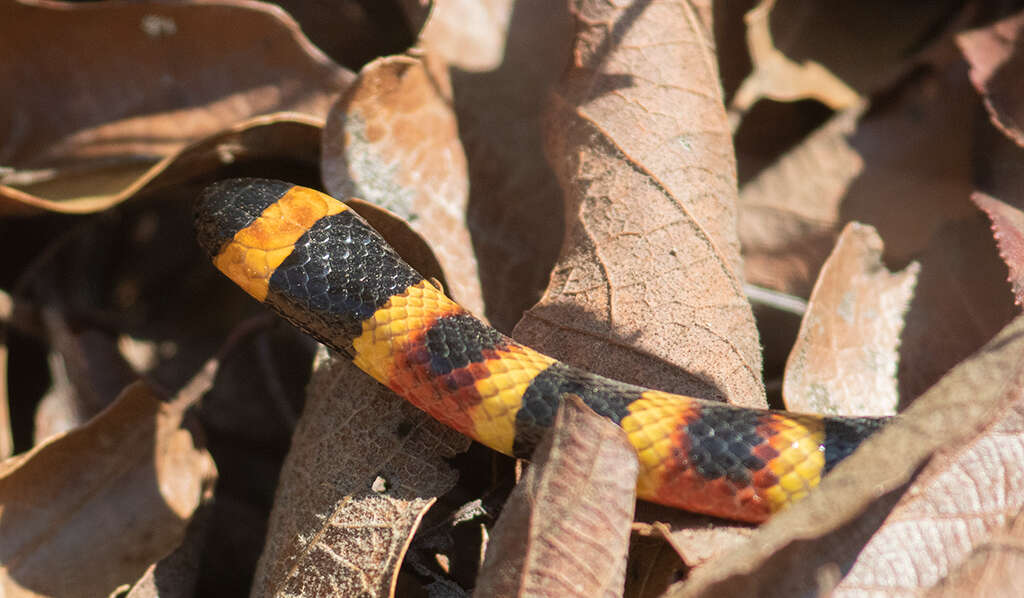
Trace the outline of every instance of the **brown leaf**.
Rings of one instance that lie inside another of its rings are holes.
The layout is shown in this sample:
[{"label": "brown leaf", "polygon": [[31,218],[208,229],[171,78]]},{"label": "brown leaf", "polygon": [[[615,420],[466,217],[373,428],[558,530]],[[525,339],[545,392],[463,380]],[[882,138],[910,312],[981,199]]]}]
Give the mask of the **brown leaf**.
[{"label": "brown leaf", "polygon": [[847,142],[863,112],[863,107],[855,107],[839,113],[740,189],[739,199],[738,232],[742,243],[746,280],[751,283],[800,296],[808,295],[821,265],[831,250],[842,221],[841,206],[850,184],[864,169],[863,159]]},{"label": "brown leaf", "polygon": [[443,460],[468,447],[469,440],[427,416],[357,369],[346,358],[321,359],[310,384],[307,404],[294,434],[292,448],[283,467],[265,545],[255,577],[252,596],[292,595],[299,596],[392,595],[394,580],[409,543],[423,515],[436,498],[455,485],[455,474]]},{"label": "brown leaf", "polygon": [[1008,280],[1012,286],[1016,304],[1024,306],[1024,212],[1017,208],[991,196],[976,191],[970,198],[986,213],[992,223],[992,230],[999,248],[1000,256],[1009,268],[1009,276]]},{"label": "brown leaf", "polygon": [[1024,66],[1024,51],[1019,37],[1024,29],[1024,10],[985,27],[962,33],[957,36],[957,43],[971,67],[969,72],[970,80],[983,98],[992,123],[1008,137],[1020,146],[1024,146],[1024,132],[1021,127],[1024,122],[1024,89],[1019,74]]},{"label": "brown leaf", "polygon": [[852,220],[875,226],[885,244],[887,262],[899,265],[920,257],[942,227],[973,214],[966,199],[974,188],[972,181],[972,112],[977,101],[963,77],[962,66],[955,64],[923,72],[900,87],[896,95],[871,110],[861,121],[859,111],[841,113],[741,188],[740,238],[743,244],[747,281],[791,294],[807,296],[842,227]]},{"label": "brown leaf", "polygon": [[765,406],[760,374],[760,353],[753,318],[742,288],[740,259],[735,232],[735,171],[708,27],[709,15],[688,5],[652,4],[639,9],[614,9],[583,2],[576,8],[578,31],[572,69],[567,72],[549,129],[550,152],[568,199],[569,230],[545,296],[516,326],[515,336],[561,359],[611,377],[676,392],[751,406]]},{"label": "brown leaf", "polygon": [[915,294],[905,318],[905,324],[901,339],[899,380],[901,401],[905,403],[928,389],[955,365],[970,355],[989,340],[1018,313],[1006,277],[1006,266],[1001,262],[985,218],[975,210],[975,214],[958,221],[951,222],[936,232],[929,245],[919,258],[921,269]]},{"label": "brown leaf", "polygon": [[[790,0],[764,1],[754,12],[768,10],[763,27],[768,27],[774,49],[795,65],[807,66],[819,64],[836,78],[863,95],[877,94],[892,85],[921,63],[930,59],[935,47],[948,43],[951,35],[974,12],[971,6],[952,0],[933,2],[922,5],[897,4],[881,1],[871,1],[839,6]],[[835,97],[826,102],[836,109]]]},{"label": "brown leaf", "polygon": [[554,428],[537,449],[532,464],[506,504],[493,530],[474,593],[478,596],[621,596],[625,577],[626,559],[639,465],[632,447],[621,429],[593,413],[579,398],[569,395],[559,411]]},{"label": "brown leaf", "polygon": [[879,592],[889,594],[916,593],[937,583],[973,549],[1024,508],[1024,472],[1020,455],[1024,447],[1024,317],[1018,317],[973,357],[960,364],[917,401],[895,422],[874,437],[823,480],[821,487],[798,506],[779,514],[760,529],[750,542],[718,562],[721,567],[700,569],[671,596],[763,595],[790,596],[833,590],[835,596]]},{"label": "brown leaf", "polygon": [[444,270],[450,294],[472,312],[483,314],[483,301],[472,243],[465,223],[468,186],[466,159],[459,139],[446,68],[428,55],[421,60],[404,56],[382,58],[368,64],[330,112],[324,132],[322,167],[326,190],[339,198],[358,197],[396,213],[429,242]]},{"label": "brown leaf", "polygon": [[896,376],[899,359],[898,348],[905,315],[912,295],[920,265],[912,263],[900,273],[890,273],[881,262],[883,243],[872,227],[853,222],[845,227],[832,254],[824,264],[804,315],[799,334],[786,366],[783,394],[788,409],[801,412],[832,414],[892,415],[898,411],[899,399]]},{"label": "brown leaf", "polygon": [[[6,596],[105,596],[120,584],[134,581],[148,565],[165,555],[180,542],[192,513],[211,490],[216,473],[212,460],[182,423],[185,410],[198,394],[183,391],[181,400],[166,402],[144,383],[131,384],[112,406],[85,425],[0,464],[0,527],[4,540],[0,545],[0,559],[5,565],[0,588]],[[59,574],[53,567],[60,563]]]},{"label": "brown leaf", "polygon": [[[304,38],[295,22],[278,8],[269,5],[226,1],[220,5],[202,2],[56,5],[4,2],[0,22],[6,24],[0,36],[0,78],[12,92],[0,96],[0,112],[15,115],[0,132],[0,163],[11,169],[0,180],[0,205],[5,211],[19,208],[8,204],[18,202],[39,208],[83,212],[110,206],[167,167],[168,160],[188,145],[258,115],[290,110],[312,119],[323,119],[332,96],[345,87],[352,75],[334,64]],[[47,43],[40,47],[39,34],[45,30]]]}]

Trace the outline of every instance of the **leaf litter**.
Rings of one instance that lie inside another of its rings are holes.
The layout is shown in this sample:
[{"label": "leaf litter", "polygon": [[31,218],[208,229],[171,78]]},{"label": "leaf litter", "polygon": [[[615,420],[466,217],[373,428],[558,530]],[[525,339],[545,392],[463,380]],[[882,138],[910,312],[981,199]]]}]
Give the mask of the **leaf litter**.
[{"label": "leaf litter", "polygon": [[[460,22],[458,2],[406,2],[371,10],[366,3],[342,2],[337,10],[246,2],[77,6],[9,0],[1,6],[0,37],[13,57],[0,72],[10,88],[0,138],[0,211],[4,216],[2,379],[0,494],[0,555],[8,595],[383,595],[562,595],[569,586],[588,595],[811,595],[1003,593],[1019,590],[1021,488],[1020,303],[1020,96],[1010,75],[1024,52],[1016,41],[1021,15],[975,3],[935,3],[926,11],[904,11],[869,2],[843,14],[783,0],[762,3],[747,15],[696,4],[640,2],[614,7],[580,1],[554,8],[538,0],[473,4],[474,28]],[[635,515],[630,457],[618,433],[568,399],[545,456],[531,465],[501,513],[516,467],[442,428],[336,357],[313,358],[313,343],[261,315],[257,306],[224,283],[196,253],[187,224],[190,199],[208,181],[242,175],[276,177],[377,201],[386,209],[359,206],[412,261],[506,333],[577,365],[632,382],[745,405],[765,405],[765,380],[784,380],[781,399],[791,409],[844,414],[902,412],[898,420],[830,475],[809,499],[756,528],[638,503]],[[754,322],[746,281],[807,306],[788,346],[769,328],[783,301],[760,303]],[[738,191],[732,136],[752,132],[773,154],[738,154],[754,174]],[[808,131],[805,118],[759,124],[769,103],[826,116]],[[723,98],[715,48],[749,55],[723,57],[735,82]],[[204,362],[219,354],[215,384],[203,391],[188,380],[214,377]],[[745,31],[748,48],[713,37],[723,31]],[[621,465],[597,465],[608,450]]]}]

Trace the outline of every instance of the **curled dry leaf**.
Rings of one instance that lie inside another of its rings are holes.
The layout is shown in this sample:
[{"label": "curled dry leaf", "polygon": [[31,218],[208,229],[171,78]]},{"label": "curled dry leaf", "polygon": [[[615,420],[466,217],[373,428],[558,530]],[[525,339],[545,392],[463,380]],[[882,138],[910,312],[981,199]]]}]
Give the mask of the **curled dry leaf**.
[{"label": "curled dry leaf", "polygon": [[[133,383],[110,407],[83,426],[0,464],[0,562],[5,563],[0,582],[0,593],[10,597],[48,595],[73,596],[105,596],[121,584],[135,581],[147,566],[179,545],[193,511],[210,493],[217,474],[212,459],[182,424],[185,408],[195,400],[199,392],[183,392],[180,399],[167,403],[144,383]],[[55,574],[54,565],[60,563],[60,572]]]},{"label": "curled dry leaf", "polygon": [[964,56],[970,65],[970,80],[983,98],[992,123],[1009,138],[1019,145],[1024,147],[1024,84],[1019,76],[1024,64],[1024,10],[985,27],[957,35],[957,42]]},{"label": "curled dry leaf", "polygon": [[618,379],[670,391],[751,406],[766,404],[760,377],[760,350],[751,310],[742,289],[739,250],[735,234],[735,171],[727,124],[721,102],[707,9],[688,4],[660,3],[624,8],[582,1],[576,6],[577,32],[573,66],[566,73],[560,93],[553,99],[549,151],[567,197],[568,233],[545,296],[516,326],[515,336],[565,361]]},{"label": "curled dry leaf", "polygon": [[265,547],[253,583],[252,597],[287,594],[294,596],[393,596],[393,585],[407,547],[422,517],[434,500],[455,485],[455,474],[443,460],[468,447],[468,439],[447,428],[398,397],[359,370],[346,359],[321,358],[311,381],[306,405],[293,437],[293,444],[281,473]]},{"label": "curled dry leaf", "polygon": [[474,594],[478,596],[521,596],[614,597],[622,595],[635,497],[635,480],[640,468],[635,453],[621,429],[595,414],[576,396],[566,396],[552,430],[534,453],[534,461],[504,507],[492,533]]},{"label": "curled dry leaf", "polygon": [[881,262],[883,244],[876,231],[870,226],[850,222],[843,230],[832,254],[823,266],[802,321],[801,328],[786,365],[783,393],[787,408],[794,411],[830,414],[892,415],[896,413],[899,405],[897,382],[898,350],[904,315],[909,305],[919,268],[918,263],[912,263],[899,273],[890,273]]},{"label": "curled dry leaf", "polygon": [[[171,159],[186,146],[261,114],[289,111],[321,123],[331,100],[351,79],[351,74],[329,60],[302,35],[296,23],[280,9],[268,4],[229,0],[219,4],[205,2],[84,4],[7,1],[0,8],[0,23],[6,24],[0,37],[0,78],[12,92],[0,96],[0,140],[0,165],[6,168],[0,180],[0,211],[20,211],[44,209],[81,213],[107,208],[130,195],[171,165]],[[47,42],[40,46],[40,32],[45,32]]]},{"label": "curled dry leaf", "polygon": [[838,111],[851,108],[861,102],[860,95],[818,62],[807,60],[797,64],[776,47],[773,41],[769,18],[776,4],[775,0],[764,0],[745,15],[747,44],[754,69],[744,80],[734,95],[730,108],[730,115],[736,127],[742,113],[747,112],[759,99],[766,98],[782,101],[792,101],[800,99],[815,99]]},{"label": "curled dry leaf", "polygon": [[773,518],[757,532],[752,541],[718,562],[719,568],[701,568],[671,596],[755,595],[790,596],[832,591],[834,596],[859,595],[870,591],[891,594],[917,593],[941,581],[977,546],[986,542],[1024,508],[1024,358],[1024,317],[1018,317],[976,354],[958,366],[911,406],[902,416],[837,467],[803,503]]},{"label": "curled dry leaf", "polygon": [[975,192],[971,198],[987,215],[992,223],[992,229],[999,248],[1000,256],[1009,268],[1009,277],[1016,303],[1024,306],[1024,213],[1019,209],[1000,200],[983,193]]},{"label": "curled dry leaf", "polygon": [[331,194],[341,198],[358,197],[396,213],[429,242],[442,266],[453,297],[474,313],[483,314],[483,301],[471,239],[465,223],[468,188],[466,159],[459,139],[446,67],[428,55],[422,59],[400,56],[382,58],[368,64],[330,112],[323,136],[322,170],[326,188]]}]

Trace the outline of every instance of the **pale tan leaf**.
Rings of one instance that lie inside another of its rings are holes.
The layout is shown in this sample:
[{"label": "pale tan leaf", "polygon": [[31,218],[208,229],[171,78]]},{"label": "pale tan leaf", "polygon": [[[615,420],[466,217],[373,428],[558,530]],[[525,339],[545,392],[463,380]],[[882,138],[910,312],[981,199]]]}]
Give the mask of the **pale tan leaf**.
[{"label": "pale tan leaf", "polygon": [[420,520],[435,499],[454,485],[456,474],[443,460],[467,448],[469,440],[440,424],[358,370],[348,359],[321,357],[310,385],[307,403],[294,434],[292,448],[284,465],[270,521],[267,540],[255,577],[251,596],[391,596],[398,568]]},{"label": "pale tan leaf", "polygon": [[[0,527],[4,541],[0,543],[0,562],[4,563],[0,592],[9,597],[56,595],[63,596],[104,596],[123,583],[133,582],[151,564],[179,545],[192,513],[212,489],[216,471],[211,458],[182,423],[185,411],[199,393],[183,391],[181,400],[166,402],[144,383],[130,385],[114,404],[86,424],[5,462],[0,468]],[[60,574],[55,574],[54,563],[60,563]]]},{"label": "pale tan leaf", "polygon": [[840,464],[804,502],[774,517],[745,545],[719,561],[717,568],[702,568],[672,592],[671,596],[708,596],[735,595],[791,596],[834,590],[834,596],[863,595],[866,591],[892,594],[920,592],[942,580],[977,545],[983,543],[1024,507],[1024,352],[1024,317],[1017,318],[976,354],[952,370],[893,423],[865,443],[862,449]]},{"label": "pale tan leaf", "polygon": [[396,213],[429,242],[443,268],[451,296],[476,314],[483,314],[483,301],[472,243],[466,224],[468,181],[466,160],[460,140],[452,104],[452,92],[446,66],[426,54],[420,59],[403,56],[382,58],[368,64],[330,112],[325,129],[321,164],[326,188],[332,195],[342,198],[358,197]]},{"label": "pale tan leaf", "polygon": [[435,4],[419,38],[430,50],[438,52],[451,65],[465,71],[476,72],[492,71],[498,68],[505,55],[509,27],[514,3],[510,0],[447,0]]},{"label": "pale tan leaf", "polygon": [[635,452],[621,429],[593,413],[579,398],[569,395],[561,408],[552,431],[535,451],[533,463],[506,504],[492,533],[474,594],[478,596],[517,596],[616,597],[622,594],[626,568],[626,558],[635,497],[635,480],[640,470]]},{"label": "pale tan leaf", "polygon": [[844,228],[831,255],[823,266],[802,321],[801,328],[786,365],[783,393],[787,408],[793,411],[829,414],[894,415],[899,407],[897,380],[898,350],[905,314],[912,296],[919,265],[913,262],[899,273],[890,273],[881,262],[883,243],[872,227],[853,222]]},{"label": "pale tan leaf", "polygon": [[792,101],[800,99],[815,99],[838,111],[850,109],[862,101],[858,93],[818,62],[806,60],[798,64],[776,48],[773,42],[769,19],[776,0],[765,0],[745,15],[747,30],[747,42],[754,69],[743,82],[734,96],[730,108],[730,117],[736,126],[742,113],[746,112],[759,100],[765,98],[781,101]]},{"label": "pale tan leaf", "polygon": [[764,406],[759,345],[751,311],[742,289],[740,260],[735,231],[735,172],[726,120],[721,103],[707,8],[703,5],[657,3],[629,9],[582,1],[576,8],[578,29],[573,63],[554,102],[549,151],[567,196],[568,233],[545,296],[516,327],[515,336],[565,361],[614,378],[676,392],[751,406]]}]

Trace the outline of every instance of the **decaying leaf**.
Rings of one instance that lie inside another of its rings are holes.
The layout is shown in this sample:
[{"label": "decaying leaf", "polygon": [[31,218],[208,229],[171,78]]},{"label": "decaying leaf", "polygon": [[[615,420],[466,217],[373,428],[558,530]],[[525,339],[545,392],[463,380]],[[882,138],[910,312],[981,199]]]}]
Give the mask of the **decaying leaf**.
[{"label": "decaying leaf", "polygon": [[451,296],[474,313],[483,314],[483,301],[471,239],[465,222],[468,188],[466,160],[458,135],[450,83],[445,65],[427,55],[420,59],[402,56],[387,57],[368,64],[330,112],[324,132],[322,168],[326,189],[339,198],[358,197],[396,213],[429,242],[443,268]]},{"label": "decaying leaf", "polygon": [[966,32],[957,36],[957,42],[971,67],[969,74],[972,82],[983,98],[992,123],[1008,137],[1019,145],[1024,147],[1024,87],[1019,76],[1024,63],[1024,10],[983,28]]},{"label": "decaying leaf", "polygon": [[868,589],[891,593],[921,591],[939,582],[976,546],[1024,508],[1023,464],[1024,415],[1024,317],[1018,317],[977,353],[954,369],[893,422],[823,480],[821,487],[798,506],[780,514],[764,525],[748,543],[717,563],[721,566],[699,570],[671,596],[759,595],[789,596],[834,590],[836,596],[855,595]]},{"label": "decaying leaf", "polygon": [[518,323],[514,335],[551,355],[610,377],[680,393],[763,407],[759,346],[750,307],[743,293],[738,243],[735,234],[735,167],[728,147],[728,128],[722,107],[708,24],[710,15],[694,5],[652,4],[636,10],[581,2],[575,7],[578,28],[573,63],[553,104],[549,150],[567,198],[568,233],[544,298]]},{"label": "decaying leaf", "polygon": [[876,231],[870,226],[850,222],[843,230],[832,254],[823,266],[802,321],[801,329],[786,366],[783,394],[788,409],[800,412],[831,414],[890,415],[897,413],[899,405],[897,378],[899,340],[919,268],[914,262],[898,273],[890,273],[881,262],[883,244]]},{"label": "decaying leaf", "polygon": [[[4,565],[0,588],[5,596],[104,596],[123,583],[134,581],[148,565],[170,552],[180,542],[193,511],[210,493],[217,472],[208,453],[197,444],[192,432],[183,426],[184,409],[198,397],[195,393],[167,403],[144,383],[130,385],[113,405],[85,425],[0,464],[0,560]],[[54,563],[61,563],[60,574],[55,573]]]},{"label": "decaying leaf", "polygon": [[476,596],[522,596],[613,597],[622,595],[626,569],[626,556],[635,499],[635,480],[640,470],[634,450],[621,429],[593,413],[579,398],[569,395],[562,406],[552,431],[535,451],[533,463],[509,499],[493,531],[475,591]]},{"label": "decaying leaf", "polygon": [[44,208],[79,213],[102,209],[128,197],[170,165],[167,159],[193,143],[258,115],[291,110],[322,121],[335,94],[349,83],[352,74],[334,64],[305,38],[292,18],[272,5],[247,2],[187,3],[66,4],[9,0],[0,5],[0,22],[19,24],[0,35],[0,79],[11,92],[0,97],[0,112],[14,117],[0,121],[0,162],[6,169],[0,177],[0,209],[8,211]]},{"label": "decaying leaf", "polygon": [[1000,255],[1009,269],[1009,278],[1017,305],[1024,305],[1024,213],[1019,209],[1000,200],[983,193],[977,192],[972,195],[972,199],[986,214],[992,222],[992,229],[999,248]]},{"label": "decaying leaf", "polygon": [[406,550],[426,509],[456,482],[454,473],[443,460],[468,447],[468,440],[410,405],[360,371],[346,359],[321,358],[311,381],[307,403],[294,435],[292,448],[283,468],[265,546],[253,585],[252,596],[393,595],[393,585]]}]

